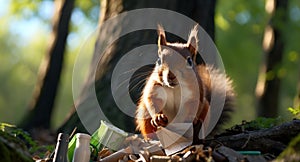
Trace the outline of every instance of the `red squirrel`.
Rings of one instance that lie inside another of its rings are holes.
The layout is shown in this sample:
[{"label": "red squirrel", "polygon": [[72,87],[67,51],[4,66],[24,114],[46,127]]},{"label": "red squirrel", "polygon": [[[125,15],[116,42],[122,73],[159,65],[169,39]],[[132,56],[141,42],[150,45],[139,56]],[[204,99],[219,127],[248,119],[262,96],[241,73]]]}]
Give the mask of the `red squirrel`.
[{"label": "red squirrel", "polygon": [[[164,29],[159,24],[158,29],[158,59],[152,72],[147,80],[137,107],[136,114],[136,122],[137,128],[145,138],[156,138],[155,133],[159,127],[164,127],[174,120],[175,118],[181,122],[189,122],[193,123],[194,133],[193,140],[195,144],[199,141],[198,136],[201,126],[207,114],[210,104],[212,89],[216,90],[225,91],[225,102],[222,114],[217,124],[217,126],[229,119],[229,114],[228,112],[233,110],[234,91],[233,90],[231,80],[217,70],[205,64],[196,65],[196,57],[198,49],[198,39],[197,35],[198,31],[198,24],[191,31],[187,43],[173,43],[167,42]],[[178,115],[179,111],[183,111],[186,111],[185,115]]]}]

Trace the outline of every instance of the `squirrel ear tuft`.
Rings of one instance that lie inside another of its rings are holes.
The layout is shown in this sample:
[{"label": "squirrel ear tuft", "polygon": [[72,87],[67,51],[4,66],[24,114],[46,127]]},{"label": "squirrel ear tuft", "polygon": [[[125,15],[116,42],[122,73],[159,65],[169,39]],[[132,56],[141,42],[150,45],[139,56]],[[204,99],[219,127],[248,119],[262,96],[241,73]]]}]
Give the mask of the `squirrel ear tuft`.
[{"label": "squirrel ear tuft", "polygon": [[162,26],[159,24],[158,27],[158,32],[157,30],[158,34],[158,51],[160,52],[162,49],[162,45],[167,45],[166,36],[165,37],[165,32]]},{"label": "squirrel ear tuft", "polygon": [[188,43],[188,48],[193,55],[196,55],[198,50],[198,30],[199,26],[197,23],[191,31],[188,39],[187,45]]}]

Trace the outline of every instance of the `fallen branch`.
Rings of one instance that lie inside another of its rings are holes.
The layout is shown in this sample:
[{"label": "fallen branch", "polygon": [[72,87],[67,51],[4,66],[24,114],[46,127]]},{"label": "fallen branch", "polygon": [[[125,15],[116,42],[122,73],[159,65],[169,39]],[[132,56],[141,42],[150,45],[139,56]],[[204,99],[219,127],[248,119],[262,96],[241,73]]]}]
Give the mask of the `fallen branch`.
[{"label": "fallen branch", "polygon": [[286,147],[287,144],[295,137],[300,133],[300,121],[300,120],[296,120],[296,119],[278,126],[275,126],[271,128],[254,131],[249,131],[238,134],[232,135],[221,136],[217,137],[211,141],[210,140],[210,145],[212,146],[223,145],[231,148],[237,150],[258,150],[262,152],[263,153],[271,153],[277,155],[281,153]]}]

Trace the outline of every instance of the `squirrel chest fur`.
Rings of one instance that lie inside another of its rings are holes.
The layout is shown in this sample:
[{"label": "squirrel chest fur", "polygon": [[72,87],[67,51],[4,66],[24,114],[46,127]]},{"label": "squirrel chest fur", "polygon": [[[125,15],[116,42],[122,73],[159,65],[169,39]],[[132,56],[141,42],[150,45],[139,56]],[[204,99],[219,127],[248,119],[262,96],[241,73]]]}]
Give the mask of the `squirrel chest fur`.
[{"label": "squirrel chest fur", "polygon": [[225,101],[223,111],[219,123],[223,122],[229,117],[227,112],[232,110],[232,102],[234,95],[231,84],[231,82],[225,75],[220,73],[216,70],[205,65],[196,65],[196,58],[198,47],[198,40],[197,36],[198,30],[198,26],[196,25],[190,34],[187,43],[171,43],[167,42],[164,30],[159,25],[158,34],[158,59],[151,74],[147,80],[137,107],[136,116],[136,120],[137,128],[145,138],[155,138],[155,133],[158,128],[167,126],[170,122],[177,123],[193,123],[194,129],[194,144],[197,140],[197,136],[201,127],[201,124],[204,120],[210,107],[210,103],[212,90],[219,91],[225,91]]}]

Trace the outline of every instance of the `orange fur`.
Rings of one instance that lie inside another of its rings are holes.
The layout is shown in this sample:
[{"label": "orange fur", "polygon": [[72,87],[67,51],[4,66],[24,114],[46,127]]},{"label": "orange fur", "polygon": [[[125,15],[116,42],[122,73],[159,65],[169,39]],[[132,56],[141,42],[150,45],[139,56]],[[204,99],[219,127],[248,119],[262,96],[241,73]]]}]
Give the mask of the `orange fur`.
[{"label": "orange fur", "polygon": [[[210,98],[212,87],[218,87],[221,91],[226,86],[226,96],[224,108],[224,112],[232,110],[232,102],[234,95],[231,85],[231,81],[227,79],[225,75],[220,73],[216,70],[205,65],[196,65],[196,60],[195,62],[198,47],[197,45],[198,37],[197,39],[198,25],[193,29],[186,44],[180,43],[171,43],[167,42],[163,28],[159,26],[158,51],[158,56],[159,58],[153,71],[149,77],[143,90],[142,96],[139,101],[136,113],[136,120],[137,128],[145,138],[155,138],[155,132],[159,126],[165,126],[170,122],[174,121],[179,122],[192,122],[194,126],[194,141],[197,141],[197,137],[202,123],[206,117],[210,107]],[[177,115],[181,110],[182,107],[185,111],[182,116]],[[226,120],[227,114],[225,113],[220,116],[224,118],[222,122]],[[216,85],[212,85],[212,80],[216,81]],[[221,82],[227,81],[224,87],[221,83]]]}]

